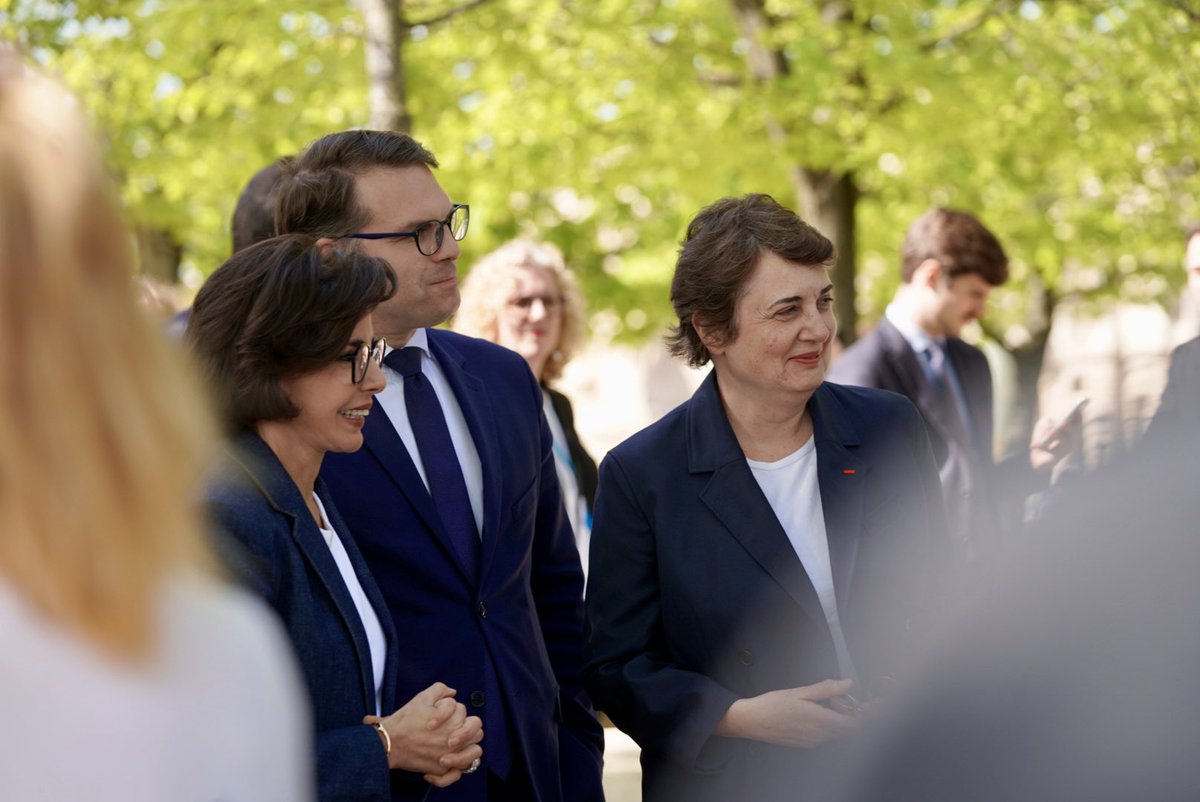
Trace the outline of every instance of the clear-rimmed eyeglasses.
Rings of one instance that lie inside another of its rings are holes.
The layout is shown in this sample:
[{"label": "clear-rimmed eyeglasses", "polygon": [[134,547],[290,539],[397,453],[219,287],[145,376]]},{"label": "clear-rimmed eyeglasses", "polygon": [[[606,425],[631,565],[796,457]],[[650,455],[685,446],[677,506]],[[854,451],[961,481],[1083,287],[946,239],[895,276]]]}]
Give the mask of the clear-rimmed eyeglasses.
[{"label": "clear-rimmed eyeglasses", "polygon": [[453,240],[460,241],[465,237],[469,227],[469,206],[465,204],[454,204],[449,215],[443,220],[428,221],[417,226],[410,232],[357,233],[343,235],[338,238],[348,238],[373,240],[407,238],[412,237],[419,252],[424,255],[432,256],[440,249],[444,241],[445,231],[448,227]]},{"label": "clear-rimmed eyeglasses", "polygon": [[352,383],[357,384],[362,382],[365,378],[370,362],[374,362],[377,366],[381,366],[386,346],[386,339],[381,337],[374,340],[370,343],[363,342],[359,344],[353,353],[345,354],[338,357],[340,361],[350,362],[352,374]]},{"label": "clear-rimmed eyeglasses", "polygon": [[548,294],[544,295],[520,296],[509,299],[507,303],[510,308],[518,310],[523,313],[528,313],[532,308],[534,303],[540,301],[546,312],[551,313],[556,312],[565,301],[561,295]]}]

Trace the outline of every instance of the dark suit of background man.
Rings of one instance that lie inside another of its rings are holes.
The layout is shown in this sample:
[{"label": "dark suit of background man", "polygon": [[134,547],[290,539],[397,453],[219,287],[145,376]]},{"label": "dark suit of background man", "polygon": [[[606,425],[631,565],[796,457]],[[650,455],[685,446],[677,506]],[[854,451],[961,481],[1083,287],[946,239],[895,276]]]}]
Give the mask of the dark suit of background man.
[{"label": "dark suit of background man", "polygon": [[[1146,433],[1148,441],[1172,437],[1175,431],[1200,426],[1200,336],[1181,345],[1173,352],[1169,369],[1168,382],[1157,411]],[[1189,231],[1185,260],[1188,279],[1188,288],[1195,298],[1200,302],[1200,226]]]},{"label": "dark suit of background man", "polygon": [[[1066,451],[1067,437],[1050,437],[1050,443],[997,466],[993,457],[993,403],[991,374],[983,352],[958,338],[963,326],[983,315],[990,290],[1008,279],[1007,257],[995,236],[969,213],[938,208],[925,213],[910,226],[903,245],[902,283],[875,330],[848,348],[833,364],[828,378],[833,382],[891,390],[911,398],[925,418],[940,473],[958,566],[977,569],[1000,543],[999,515],[1018,516],[1020,499],[1043,483],[1035,471],[1049,469]],[[1045,420],[1035,427],[1035,444],[1054,428]]]},{"label": "dark suit of background man", "polygon": [[[402,647],[397,693],[412,695],[440,677],[485,722],[483,768],[448,789],[431,789],[429,800],[601,800],[602,732],[581,686],[581,655],[584,642],[583,581],[578,553],[563,510],[539,386],[519,355],[481,340],[429,328],[446,320],[459,306],[456,238],[466,234],[461,215],[434,177],[435,157],[408,136],[391,132],[353,131],[323,137],[286,168],[276,221],[280,232],[302,231],[321,238],[328,247],[357,248],[388,260],[399,275],[398,293],[374,312],[375,334],[388,338],[387,387],[378,397],[363,428],[365,447],[355,454],[329,455],[321,473],[386,598]],[[439,450],[427,445],[434,429],[448,436]],[[411,395],[423,386],[437,394],[433,404]]]}]

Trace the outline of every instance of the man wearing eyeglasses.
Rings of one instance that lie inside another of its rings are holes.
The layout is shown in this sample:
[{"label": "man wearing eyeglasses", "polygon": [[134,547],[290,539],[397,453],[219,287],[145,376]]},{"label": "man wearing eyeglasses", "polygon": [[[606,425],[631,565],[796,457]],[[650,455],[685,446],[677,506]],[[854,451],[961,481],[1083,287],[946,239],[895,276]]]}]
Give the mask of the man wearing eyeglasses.
[{"label": "man wearing eyeglasses", "polygon": [[[354,455],[326,460],[321,473],[385,596],[402,645],[398,693],[421,691],[435,678],[445,681],[484,723],[483,764],[449,789],[430,788],[429,800],[539,801],[602,800],[601,771],[602,732],[580,683],[584,627],[581,562],[563,509],[539,387],[521,356],[488,342],[433,328],[450,317],[460,304],[456,261],[469,224],[469,207],[451,201],[434,176],[435,157],[409,136],[392,132],[352,131],[322,137],[289,165],[281,187],[276,222],[280,233],[299,231],[318,237],[323,247],[356,249],[388,260],[398,275],[398,293],[374,311],[374,332],[389,342],[384,362],[389,386],[379,394],[363,428],[364,448]],[[423,791],[409,777],[393,783],[396,798]]]}]

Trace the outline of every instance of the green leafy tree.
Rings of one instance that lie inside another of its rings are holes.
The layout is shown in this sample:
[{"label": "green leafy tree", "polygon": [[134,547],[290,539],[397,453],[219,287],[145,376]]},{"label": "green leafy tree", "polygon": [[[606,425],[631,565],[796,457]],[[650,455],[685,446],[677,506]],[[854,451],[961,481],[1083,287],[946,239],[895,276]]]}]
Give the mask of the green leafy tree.
[{"label": "green leafy tree", "polygon": [[636,338],[654,337],[671,317],[666,290],[679,238],[698,207],[724,195],[764,191],[791,202],[839,243],[839,316],[846,339],[880,315],[898,280],[899,246],[906,225],[932,204],[973,210],[1000,235],[1012,259],[1013,279],[994,298],[984,331],[1017,355],[1030,394],[1055,306],[1064,298],[1101,306],[1117,297],[1168,302],[1180,287],[1181,226],[1200,218],[1196,108],[1200,15],[1186,0],[439,0],[316,0],[299,10],[277,0],[87,0],[58,4],[35,0],[0,0],[0,33],[17,38],[79,90],[107,138],[130,214],[142,229],[162,233],[193,279],[215,267],[228,253],[227,219],[237,192],[254,170],[329,131],[370,124],[409,130],[440,155],[440,179],[455,198],[472,203],[474,219],[463,265],[517,233],[543,237],[564,248],[590,299],[597,335]]}]

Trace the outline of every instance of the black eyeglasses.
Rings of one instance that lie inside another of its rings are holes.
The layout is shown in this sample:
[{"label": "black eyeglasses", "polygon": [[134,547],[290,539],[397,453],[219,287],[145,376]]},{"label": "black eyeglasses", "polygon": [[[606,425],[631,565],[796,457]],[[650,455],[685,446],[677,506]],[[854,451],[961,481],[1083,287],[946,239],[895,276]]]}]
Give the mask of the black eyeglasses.
[{"label": "black eyeglasses", "polygon": [[357,384],[362,382],[365,378],[370,362],[374,362],[377,366],[381,366],[386,346],[386,339],[381,337],[369,343],[360,343],[353,353],[345,354],[338,357],[340,361],[351,363],[352,383]]},{"label": "black eyeglasses", "polygon": [[428,221],[417,226],[412,232],[357,233],[344,235],[339,238],[348,238],[372,240],[406,238],[412,237],[418,250],[422,255],[433,256],[443,244],[445,231],[447,227],[455,241],[461,241],[466,235],[469,225],[469,206],[465,204],[454,204],[450,213],[444,220]]}]

